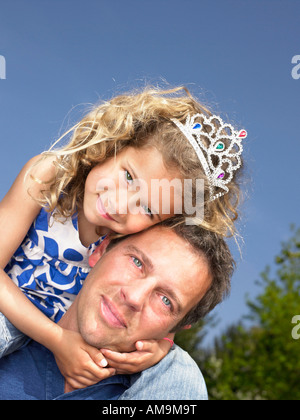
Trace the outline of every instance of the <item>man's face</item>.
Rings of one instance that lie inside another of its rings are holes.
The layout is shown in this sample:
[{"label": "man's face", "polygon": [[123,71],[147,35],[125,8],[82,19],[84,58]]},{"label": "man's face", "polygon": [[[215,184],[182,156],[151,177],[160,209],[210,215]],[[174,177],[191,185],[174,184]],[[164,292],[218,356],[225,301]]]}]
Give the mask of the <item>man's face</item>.
[{"label": "man's face", "polygon": [[79,331],[87,343],[99,348],[108,348],[119,351],[133,351],[135,341],[146,339],[160,339],[166,336],[200,300],[204,296],[210,285],[211,280],[207,263],[204,259],[194,254],[189,245],[172,231],[162,227],[155,227],[150,230],[127,238],[103,255],[86,280],[77,301],[77,322]]}]

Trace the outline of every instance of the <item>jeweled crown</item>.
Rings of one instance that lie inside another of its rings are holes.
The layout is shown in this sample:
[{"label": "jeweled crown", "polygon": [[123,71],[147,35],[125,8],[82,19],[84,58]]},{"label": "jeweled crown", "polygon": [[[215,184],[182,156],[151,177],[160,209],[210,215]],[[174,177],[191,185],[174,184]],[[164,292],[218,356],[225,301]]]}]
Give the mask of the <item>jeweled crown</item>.
[{"label": "jeweled crown", "polygon": [[236,131],[232,125],[224,122],[219,116],[213,115],[209,117],[202,114],[197,114],[187,117],[185,124],[176,119],[171,119],[185,136],[193,147],[201,163],[209,184],[210,202],[224,195],[229,192],[228,185],[233,178],[234,174],[241,166],[241,154],[243,150],[242,142],[247,136],[246,130]]}]

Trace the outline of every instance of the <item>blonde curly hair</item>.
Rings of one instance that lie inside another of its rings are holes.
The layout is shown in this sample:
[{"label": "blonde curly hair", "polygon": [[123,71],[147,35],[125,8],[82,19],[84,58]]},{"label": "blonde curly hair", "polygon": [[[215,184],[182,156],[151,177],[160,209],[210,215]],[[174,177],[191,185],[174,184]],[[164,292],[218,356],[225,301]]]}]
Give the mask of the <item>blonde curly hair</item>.
[{"label": "blonde curly hair", "polygon": [[[85,183],[87,176],[93,167],[114,156],[127,147],[139,148],[153,146],[157,148],[162,154],[165,166],[178,171],[183,179],[192,179],[195,192],[196,179],[205,179],[205,190],[204,219],[194,223],[223,236],[233,236],[236,232],[234,223],[238,217],[237,209],[240,197],[240,189],[236,174],[228,186],[229,193],[212,202],[209,201],[209,191],[205,173],[193,148],[178,128],[170,119],[177,119],[184,123],[188,115],[201,114],[208,116],[212,115],[208,108],[200,104],[184,86],[168,90],[148,87],[141,91],[120,95],[95,107],[79,122],[58,139],[48,151],[44,152],[41,159],[51,156],[55,158],[56,175],[46,182],[47,188],[42,191],[42,197],[37,201],[51,213],[55,208],[58,214],[67,217],[72,216],[83,202]],[[71,137],[67,145],[59,149],[54,148],[67,136]]]}]

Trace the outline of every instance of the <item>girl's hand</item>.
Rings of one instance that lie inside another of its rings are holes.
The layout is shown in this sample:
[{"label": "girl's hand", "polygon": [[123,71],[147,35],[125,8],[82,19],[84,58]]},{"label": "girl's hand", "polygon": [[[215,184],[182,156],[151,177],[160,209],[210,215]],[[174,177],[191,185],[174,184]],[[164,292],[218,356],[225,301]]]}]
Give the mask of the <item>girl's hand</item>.
[{"label": "girl's hand", "polygon": [[129,353],[120,353],[105,349],[101,349],[102,354],[104,355],[110,367],[115,368],[117,374],[132,374],[140,372],[153,366],[162,360],[168,353],[171,347],[170,342],[163,340],[147,340],[139,341],[135,344],[137,351]]},{"label": "girl's hand", "polygon": [[74,332],[63,329],[59,342],[51,349],[54,354],[58,367],[61,373],[65,378],[70,387],[74,389],[84,388],[95,384],[102,380],[114,375],[116,372],[114,368],[106,368],[107,362],[99,350],[87,344],[83,339],[79,333]]}]

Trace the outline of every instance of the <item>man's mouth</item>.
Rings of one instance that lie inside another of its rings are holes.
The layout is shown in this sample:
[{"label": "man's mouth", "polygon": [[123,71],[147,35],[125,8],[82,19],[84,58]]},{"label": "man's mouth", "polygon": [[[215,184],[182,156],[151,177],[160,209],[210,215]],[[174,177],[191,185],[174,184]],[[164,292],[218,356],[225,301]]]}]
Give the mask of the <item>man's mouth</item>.
[{"label": "man's mouth", "polygon": [[107,220],[115,221],[114,220],[109,214],[108,214],[104,205],[101,199],[101,198],[100,194],[96,203],[96,207],[98,212],[101,216]]},{"label": "man's mouth", "polygon": [[127,328],[127,325],[123,317],[114,304],[109,298],[102,296],[101,295],[100,309],[102,316],[106,322],[110,327],[117,328]]}]

